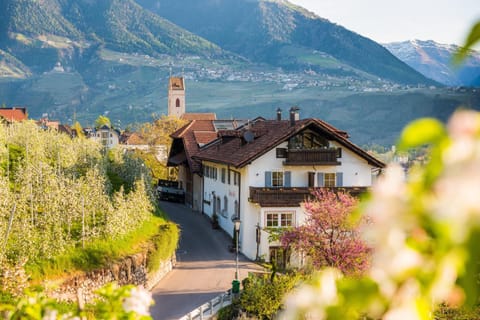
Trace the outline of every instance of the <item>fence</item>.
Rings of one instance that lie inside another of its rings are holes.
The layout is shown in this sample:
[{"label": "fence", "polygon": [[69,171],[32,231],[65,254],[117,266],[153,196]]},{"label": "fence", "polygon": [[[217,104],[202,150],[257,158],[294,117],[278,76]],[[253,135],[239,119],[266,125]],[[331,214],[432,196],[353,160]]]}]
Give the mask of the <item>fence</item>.
[{"label": "fence", "polygon": [[209,319],[213,316],[222,308],[227,306],[231,304],[233,296],[230,289],[228,291],[218,296],[206,303],[195,309],[189,313],[179,319],[180,320],[198,320]]}]

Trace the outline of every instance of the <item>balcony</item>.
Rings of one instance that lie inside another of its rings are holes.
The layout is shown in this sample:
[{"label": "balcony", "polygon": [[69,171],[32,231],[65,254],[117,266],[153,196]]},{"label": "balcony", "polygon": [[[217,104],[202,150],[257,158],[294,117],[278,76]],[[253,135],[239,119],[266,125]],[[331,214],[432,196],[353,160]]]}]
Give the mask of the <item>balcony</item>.
[{"label": "balcony", "polygon": [[289,149],[286,153],[286,159],[284,162],[285,165],[341,165],[341,161],[340,163],[337,158],[341,157],[341,148],[333,148],[331,149]]},{"label": "balcony", "polygon": [[[303,187],[283,188],[272,188],[250,187],[249,201],[258,204],[262,207],[295,207],[309,198],[313,198],[312,193],[316,188]],[[338,188],[329,188],[335,190],[341,190],[349,193],[353,196],[358,196],[368,190],[368,187],[340,187]]]}]

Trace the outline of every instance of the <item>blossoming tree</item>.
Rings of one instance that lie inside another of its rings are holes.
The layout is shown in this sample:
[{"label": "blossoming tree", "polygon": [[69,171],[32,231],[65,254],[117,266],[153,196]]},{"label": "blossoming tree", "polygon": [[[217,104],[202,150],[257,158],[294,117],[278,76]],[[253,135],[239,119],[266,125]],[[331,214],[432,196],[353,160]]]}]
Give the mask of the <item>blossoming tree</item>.
[{"label": "blossoming tree", "polygon": [[306,222],[302,225],[291,230],[285,231],[280,238],[283,245],[296,251],[307,255],[316,269],[323,267],[335,267],[347,274],[360,274],[368,267],[368,258],[370,250],[365,241],[359,236],[358,227],[359,222],[352,219],[351,213],[356,208],[358,200],[347,193],[341,192],[336,193],[327,189],[318,189],[313,193],[315,200],[308,200],[303,204],[303,208],[307,215]]}]

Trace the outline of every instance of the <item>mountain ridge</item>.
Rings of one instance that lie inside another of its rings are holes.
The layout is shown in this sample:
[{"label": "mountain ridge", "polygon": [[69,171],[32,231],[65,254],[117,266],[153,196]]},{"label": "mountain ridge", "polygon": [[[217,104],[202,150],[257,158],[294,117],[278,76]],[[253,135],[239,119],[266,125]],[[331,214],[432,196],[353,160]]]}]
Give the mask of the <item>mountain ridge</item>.
[{"label": "mountain ridge", "polygon": [[471,55],[463,62],[459,65],[455,65],[452,58],[454,54],[460,47],[453,44],[441,44],[431,40],[415,40],[396,42],[384,44],[384,46],[400,59],[412,67],[426,76],[446,85],[453,86],[480,86],[480,52],[471,49]]},{"label": "mountain ridge", "polygon": [[194,0],[187,0],[180,2],[173,0],[136,0],[140,5],[186,29],[192,31],[226,49],[235,53],[245,56],[251,60],[286,68],[312,68],[316,71],[329,71],[322,63],[322,58],[314,54],[316,50],[333,57],[346,65],[395,82],[416,84],[420,83],[435,84],[432,80],[426,78],[395,57],[385,48],[373,41],[341,26],[335,24],[285,0],[269,1],[225,0],[204,2],[200,3]]}]

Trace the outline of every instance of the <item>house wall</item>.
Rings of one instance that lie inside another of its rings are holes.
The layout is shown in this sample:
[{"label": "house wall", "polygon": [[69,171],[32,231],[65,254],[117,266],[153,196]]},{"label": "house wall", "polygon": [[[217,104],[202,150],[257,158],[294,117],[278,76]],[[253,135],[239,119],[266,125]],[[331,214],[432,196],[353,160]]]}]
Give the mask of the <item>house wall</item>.
[{"label": "house wall", "polygon": [[[228,166],[205,161],[203,164],[204,169],[204,173],[203,177],[204,181],[203,200],[203,212],[211,218],[215,212],[217,215],[220,226],[225,231],[232,237],[234,225],[232,221],[236,214],[235,204],[239,205],[240,197],[239,189],[240,185],[238,181],[235,185],[234,173],[240,171],[232,169]],[[215,178],[208,174],[205,174],[205,168],[215,168],[217,173]],[[225,170],[225,179],[222,183],[222,169]],[[228,174],[230,174],[230,184],[228,178]],[[216,202],[220,199],[220,205]],[[225,205],[225,196],[227,200]]]},{"label": "house wall", "polygon": [[202,208],[202,202],[203,184],[202,177],[197,174],[193,174],[193,195],[192,210],[195,211],[201,212]]},{"label": "house wall", "polygon": [[[342,165],[334,166],[322,166],[318,165],[300,166],[287,166],[283,164],[284,159],[276,157],[276,150],[274,148],[261,157],[255,160],[243,170],[242,180],[241,213],[242,220],[241,243],[241,250],[248,258],[253,259],[257,258],[257,246],[256,233],[257,225],[261,230],[260,242],[258,250],[258,258],[264,259],[270,262],[269,249],[272,246],[280,246],[280,243],[268,240],[270,235],[265,229],[266,225],[266,212],[293,212],[294,216],[294,226],[298,226],[304,223],[306,217],[304,211],[299,207],[285,207],[281,208],[275,207],[261,207],[257,204],[248,201],[249,187],[265,187],[265,172],[276,170],[291,171],[291,187],[308,187],[308,172],[315,172],[315,187],[318,187],[318,173],[343,173],[343,187],[364,186],[371,186],[372,182],[372,168],[366,161],[349,150],[342,148],[342,157],[338,159]],[[287,148],[287,141],[277,146],[279,148]],[[342,147],[333,142],[329,142],[331,147]],[[301,263],[298,261],[290,261],[295,264]]]}]

